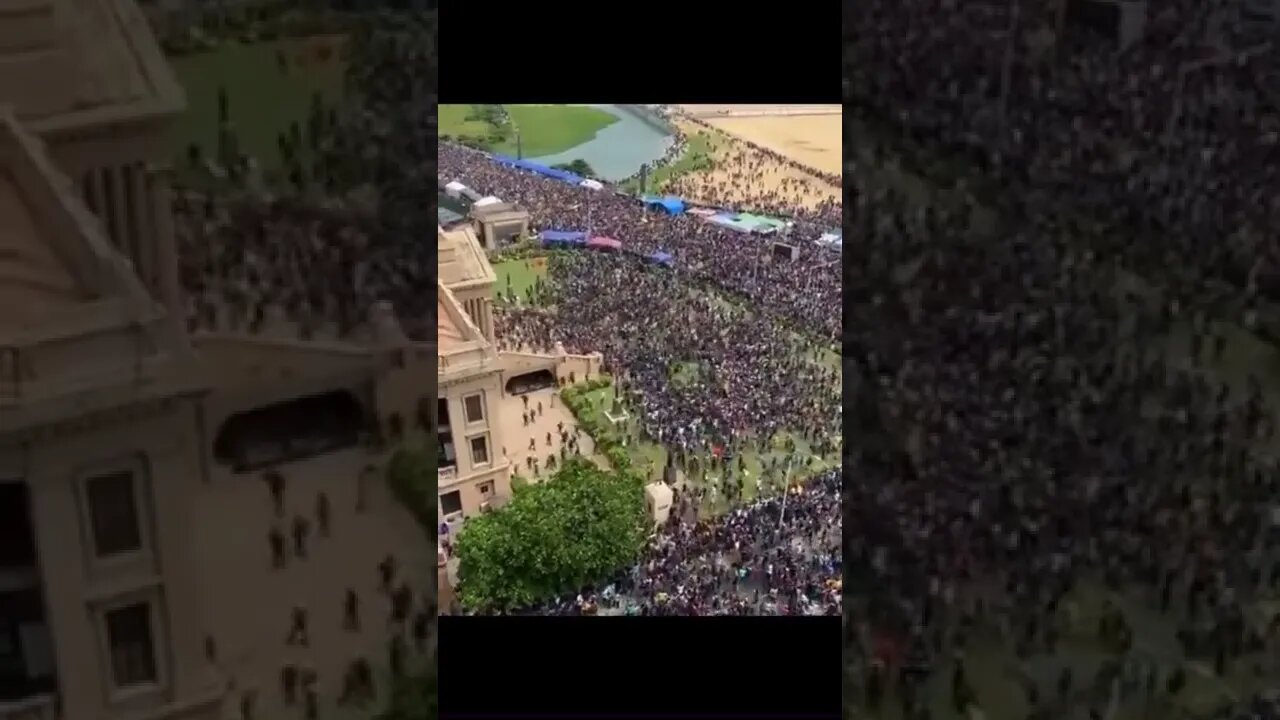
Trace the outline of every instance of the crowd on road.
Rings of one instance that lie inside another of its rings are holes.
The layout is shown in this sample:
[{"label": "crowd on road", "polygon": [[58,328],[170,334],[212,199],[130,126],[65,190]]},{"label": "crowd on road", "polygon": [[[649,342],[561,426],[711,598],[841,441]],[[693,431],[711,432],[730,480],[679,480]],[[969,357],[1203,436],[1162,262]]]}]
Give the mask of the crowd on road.
[{"label": "crowd on road", "polygon": [[[880,156],[909,155],[939,192],[916,198],[856,176],[846,288],[851,297],[846,346],[876,397],[877,423],[892,447],[882,454],[863,447],[848,471],[845,557],[852,585],[845,605],[851,698],[876,707],[892,693],[910,717],[929,717],[932,707],[921,691],[938,673],[950,673],[951,700],[957,713],[978,702],[965,654],[978,634],[1001,636],[1018,658],[1039,654],[1060,660],[1064,636],[1098,634],[1076,615],[1085,588],[1100,586],[1118,602],[1106,627],[1116,658],[1098,670],[1118,679],[1138,656],[1134,632],[1149,617],[1172,629],[1176,650],[1151,665],[1143,682],[1116,681],[1117,693],[1085,694],[1067,669],[1056,683],[1028,678],[1023,701],[1029,717],[1062,717],[1083,707],[1100,718],[1110,702],[1169,708],[1186,688],[1188,667],[1207,667],[1210,676],[1263,678],[1276,672],[1280,622],[1258,610],[1280,585],[1280,472],[1274,458],[1274,386],[1266,368],[1235,369],[1231,348],[1248,342],[1275,290],[1269,281],[1276,246],[1266,233],[1277,205],[1270,152],[1280,120],[1263,84],[1274,60],[1239,56],[1204,37],[1224,3],[1167,3],[1151,18],[1145,36],[1123,53],[1087,31],[1044,32],[1053,19],[1024,9],[1006,99],[1001,98],[1006,3],[871,2],[866,12],[846,17],[848,92],[874,134],[863,138]],[[1224,61],[1187,74],[1180,95],[1173,83],[1184,62],[1225,53]],[[969,169],[960,183],[936,170],[958,158]],[[979,186],[999,189],[990,201],[969,192]],[[975,222],[986,211],[997,216],[993,228]]]}]

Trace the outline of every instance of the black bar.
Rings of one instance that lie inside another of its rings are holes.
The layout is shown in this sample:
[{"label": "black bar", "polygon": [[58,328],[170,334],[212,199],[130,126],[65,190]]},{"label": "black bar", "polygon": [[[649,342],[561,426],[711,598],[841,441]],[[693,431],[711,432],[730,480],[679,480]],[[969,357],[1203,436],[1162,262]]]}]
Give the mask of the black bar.
[{"label": "black bar", "polygon": [[678,618],[441,617],[440,622],[440,716],[442,720],[509,717],[602,718],[621,717],[785,718],[794,720],[840,717],[841,700],[841,631],[838,617],[746,618],[714,617]]}]

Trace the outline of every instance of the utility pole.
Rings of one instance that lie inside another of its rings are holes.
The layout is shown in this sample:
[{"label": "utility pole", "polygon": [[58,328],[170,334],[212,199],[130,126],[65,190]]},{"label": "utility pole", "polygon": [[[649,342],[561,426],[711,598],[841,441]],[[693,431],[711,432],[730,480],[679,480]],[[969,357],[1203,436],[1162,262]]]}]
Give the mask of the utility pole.
[{"label": "utility pole", "polygon": [[522,148],[522,140],[520,132],[517,129],[516,133],[517,159],[521,160],[523,159]]}]

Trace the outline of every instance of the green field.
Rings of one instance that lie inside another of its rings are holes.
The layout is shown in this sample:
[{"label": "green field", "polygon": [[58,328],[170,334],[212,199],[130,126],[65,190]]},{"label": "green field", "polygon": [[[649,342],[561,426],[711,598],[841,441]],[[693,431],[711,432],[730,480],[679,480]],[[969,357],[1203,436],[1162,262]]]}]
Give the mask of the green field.
[{"label": "green field", "polygon": [[[521,151],[524,157],[539,157],[556,154],[576,147],[593,139],[599,131],[618,121],[617,116],[597,108],[579,105],[513,105],[504,106],[521,138]],[[493,134],[496,128],[481,120],[468,119],[472,112],[472,105],[450,105],[440,104],[439,109],[439,135],[460,138],[483,139]],[[510,133],[502,142],[488,148],[492,152],[514,155],[518,152],[514,133]]]},{"label": "green field", "polygon": [[314,93],[320,92],[327,107],[342,98],[345,69],[342,38],[332,37],[259,43],[251,45],[228,44],[216,50],[178,57],[171,61],[187,96],[187,109],[177,121],[171,139],[175,165],[186,179],[193,180],[186,157],[188,145],[198,143],[205,158],[216,156],[218,132],[218,91],[221,86],[226,88],[230,121],[241,149],[256,158],[269,181],[280,176],[280,161],[277,137],[295,122],[302,128],[305,146],[306,122]]},{"label": "green field", "polygon": [[[683,153],[675,162],[655,168],[649,174],[645,193],[650,194],[657,194],[671,181],[684,175],[710,169],[716,152],[724,140],[709,132],[703,131],[690,136],[687,141],[687,146]],[[621,185],[624,190],[639,191],[639,179],[631,179]]]},{"label": "green field", "polygon": [[493,266],[497,277],[494,287],[495,301],[507,301],[512,291],[523,302],[527,302],[528,298],[527,291],[534,286],[538,278],[546,278],[546,264],[544,258],[533,258],[522,260],[514,260],[498,263]]}]

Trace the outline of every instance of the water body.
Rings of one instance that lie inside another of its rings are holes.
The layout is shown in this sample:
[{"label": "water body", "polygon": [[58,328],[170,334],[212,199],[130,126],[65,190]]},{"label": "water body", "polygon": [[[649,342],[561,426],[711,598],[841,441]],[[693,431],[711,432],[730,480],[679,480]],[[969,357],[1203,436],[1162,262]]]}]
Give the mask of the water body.
[{"label": "water body", "polygon": [[614,182],[628,178],[638,172],[642,164],[651,163],[663,157],[667,150],[675,141],[672,135],[655,127],[653,123],[629,110],[615,105],[591,105],[616,116],[620,120],[601,130],[592,140],[558,154],[526,159],[546,165],[552,165],[570,162],[575,159],[581,159],[587,162],[601,179]]}]

